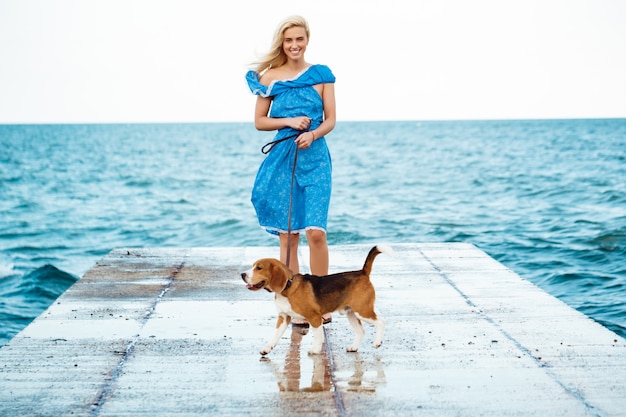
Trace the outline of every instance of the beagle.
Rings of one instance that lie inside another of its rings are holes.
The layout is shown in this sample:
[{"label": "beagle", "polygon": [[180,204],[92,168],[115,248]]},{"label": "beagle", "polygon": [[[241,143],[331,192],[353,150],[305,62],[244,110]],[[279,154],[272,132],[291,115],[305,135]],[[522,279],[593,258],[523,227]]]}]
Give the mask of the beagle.
[{"label": "beagle", "polygon": [[307,320],[312,327],[313,341],[309,354],[320,354],[324,340],[324,332],[322,326],[322,315],[336,311],[342,314],[347,314],[348,319],[355,331],[355,338],[351,346],[347,348],[347,352],[356,352],[365,333],[361,321],[371,324],[376,328],[373,348],[381,347],[385,323],[374,311],[375,291],[369,277],[374,260],[379,253],[392,254],[391,249],[385,246],[379,245],[371,249],[361,270],[321,276],[295,274],[283,263],[276,259],[268,258],[257,260],[250,269],[241,275],[249,290],[256,291],[262,289],[275,293],[275,301],[278,312],[278,318],[274,335],[259,353],[266,356],[275,347],[293,318]]}]

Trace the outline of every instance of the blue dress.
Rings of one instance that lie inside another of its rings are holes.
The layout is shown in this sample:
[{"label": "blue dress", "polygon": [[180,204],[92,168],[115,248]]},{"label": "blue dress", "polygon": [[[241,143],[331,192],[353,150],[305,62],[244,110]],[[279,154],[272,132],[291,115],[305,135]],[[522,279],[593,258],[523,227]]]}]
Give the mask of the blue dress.
[{"label": "blue dress", "polygon": [[[291,227],[292,233],[299,233],[311,229],[326,230],[331,191],[331,158],[324,136],[313,141],[309,148],[298,150],[298,154],[293,193]],[[294,141],[298,136],[275,145],[261,164],[254,183],[251,200],[255,209],[261,227],[271,234],[287,233],[288,229],[289,206],[293,166],[297,147]],[[323,100],[313,86],[317,84],[334,83],[335,77],[326,65],[312,65],[292,79],[272,82],[268,87],[259,82],[259,74],[250,70],[246,75],[246,79],[253,94],[272,98],[269,116],[277,118],[305,116],[311,118],[310,131],[316,128],[323,122]],[[282,128],[277,133],[274,140],[284,138],[299,132],[291,128]]]}]

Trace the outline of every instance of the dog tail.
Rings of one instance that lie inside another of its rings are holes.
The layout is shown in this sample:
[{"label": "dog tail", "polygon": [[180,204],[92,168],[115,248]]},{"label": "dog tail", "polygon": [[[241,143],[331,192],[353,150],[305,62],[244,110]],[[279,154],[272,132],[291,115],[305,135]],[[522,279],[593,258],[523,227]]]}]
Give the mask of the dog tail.
[{"label": "dog tail", "polygon": [[372,248],[368,254],[364,264],[363,269],[365,275],[369,276],[371,272],[374,261],[378,254],[385,253],[391,256],[393,255],[393,251],[392,251],[391,247],[384,245],[377,245]]}]

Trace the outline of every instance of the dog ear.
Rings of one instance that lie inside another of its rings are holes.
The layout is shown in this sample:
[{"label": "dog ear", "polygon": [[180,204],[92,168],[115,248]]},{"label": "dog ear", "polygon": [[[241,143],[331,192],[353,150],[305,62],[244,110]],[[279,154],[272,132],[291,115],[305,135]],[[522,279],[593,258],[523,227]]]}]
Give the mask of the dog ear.
[{"label": "dog ear", "polygon": [[269,276],[269,286],[272,291],[276,293],[281,293],[284,289],[289,278],[289,274],[287,273],[286,268],[279,260],[272,259],[267,265]]}]

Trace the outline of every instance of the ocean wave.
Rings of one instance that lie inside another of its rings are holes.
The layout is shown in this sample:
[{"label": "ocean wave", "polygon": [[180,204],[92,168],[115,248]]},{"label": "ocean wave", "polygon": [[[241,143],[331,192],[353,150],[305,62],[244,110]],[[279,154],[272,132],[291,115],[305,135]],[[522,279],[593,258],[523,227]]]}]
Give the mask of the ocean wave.
[{"label": "ocean wave", "polygon": [[41,313],[68,288],[77,281],[78,277],[58,269],[54,266],[48,264],[24,274],[12,273],[0,280],[0,321],[3,325],[0,329],[0,347]]},{"label": "ocean wave", "polygon": [[623,250],[626,249],[626,232],[619,230],[621,231],[616,231],[604,232],[589,241],[590,244],[602,250],[609,251]]},{"label": "ocean wave", "polygon": [[5,264],[0,263],[0,279],[13,275],[15,273],[14,269],[14,265],[13,263],[9,263]]}]

